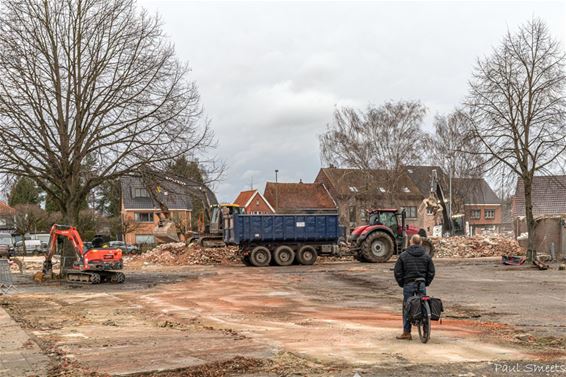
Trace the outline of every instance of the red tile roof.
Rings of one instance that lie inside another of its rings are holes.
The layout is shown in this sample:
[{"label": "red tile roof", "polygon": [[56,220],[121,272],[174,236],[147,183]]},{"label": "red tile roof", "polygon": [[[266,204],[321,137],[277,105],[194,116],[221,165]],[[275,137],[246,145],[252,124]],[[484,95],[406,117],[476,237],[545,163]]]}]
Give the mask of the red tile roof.
[{"label": "red tile roof", "polygon": [[246,190],[248,191],[243,191],[239,193],[238,197],[235,199],[234,204],[236,204],[243,208],[257,191],[258,190]]},{"label": "red tile roof", "polygon": [[267,201],[272,204],[276,211],[279,209],[336,209],[336,204],[322,183],[281,183],[267,182],[264,195]]},{"label": "red tile roof", "polygon": [[[549,215],[566,214],[566,175],[560,176],[535,176],[533,179],[532,190],[533,216]],[[524,185],[522,180],[518,180],[516,188],[513,206],[513,216],[525,216],[525,208]]]}]

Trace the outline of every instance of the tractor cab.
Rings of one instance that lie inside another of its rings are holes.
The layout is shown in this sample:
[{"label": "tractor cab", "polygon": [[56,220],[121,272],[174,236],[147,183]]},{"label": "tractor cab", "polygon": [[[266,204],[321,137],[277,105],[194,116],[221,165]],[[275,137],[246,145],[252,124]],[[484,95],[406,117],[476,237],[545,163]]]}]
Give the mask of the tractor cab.
[{"label": "tractor cab", "polygon": [[402,234],[403,230],[405,226],[405,211],[400,212],[395,209],[378,209],[369,211],[369,225],[383,225],[389,228],[396,234]]}]

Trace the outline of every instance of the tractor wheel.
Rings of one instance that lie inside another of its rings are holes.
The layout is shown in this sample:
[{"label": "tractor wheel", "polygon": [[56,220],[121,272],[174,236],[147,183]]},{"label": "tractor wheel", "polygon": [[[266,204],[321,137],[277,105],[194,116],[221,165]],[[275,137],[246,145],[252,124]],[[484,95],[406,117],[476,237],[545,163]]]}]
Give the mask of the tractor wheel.
[{"label": "tractor wheel", "polygon": [[273,256],[273,258],[277,266],[288,266],[292,264],[295,256],[294,250],[287,246],[280,246],[274,251]]},{"label": "tractor wheel", "polygon": [[260,267],[264,267],[268,266],[271,260],[271,254],[269,250],[265,247],[261,246],[256,246],[251,252],[248,258],[250,262],[253,266]]},{"label": "tractor wheel", "polygon": [[302,246],[299,250],[296,256],[296,259],[300,265],[313,265],[315,262],[317,258],[317,253],[314,247],[306,245],[307,246]]},{"label": "tractor wheel", "polygon": [[392,238],[386,233],[377,231],[369,235],[363,243],[361,253],[364,261],[371,263],[383,263],[388,261],[394,253],[395,249]]},{"label": "tractor wheel", "polygon": [[431,241],[427,239],[423,239],[422,242],[422,246],[425,250],[428,255],[430,255],[431,259],[434,255],[435,251],[435,249]]}]

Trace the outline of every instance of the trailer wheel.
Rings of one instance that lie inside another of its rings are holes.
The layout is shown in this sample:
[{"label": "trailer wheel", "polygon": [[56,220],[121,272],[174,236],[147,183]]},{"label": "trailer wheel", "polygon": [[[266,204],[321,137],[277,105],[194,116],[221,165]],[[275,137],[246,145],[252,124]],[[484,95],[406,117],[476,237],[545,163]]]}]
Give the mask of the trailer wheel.
[{"label": "trailer wheel", "polygon": [[288,246],[281,246],[277,247],[273,254],[273,258],[275,262],[278,266],[288,266],[292,264],[294,259],[295,255],[294,251]]},{"label": "trailer wheel", "polygon": [[317,253],[314,247],[310,246],[306,245],[308,246],[302,246],[299,250],[296,256],[296,260],[300,263],[298,264],[307,265],[313,265],[315,262],[317,258]]},{"label": "trailer wheel", "polygon": [[435,253],[435,249],[431,241],[427,239],[423,239],[422,242],[422,246],[425,250],[425,251],[431,258],[433,257]]},{"label": "trailer wheel", "polygon": [[378,231],[369,235],[363,243],[362,246],[362,256],[365,262],[374,263],[383,263],[389,261],[395,250],[393,241],[389,235],[383,232]]},{"label": "trailer wheel", "polygon": [[260,267],[264,267],[268,266],[271,260],[271,254],[269,250],[265,247],[261,246],[256,246],[251,252],[248,258],[250,262],[253,266]]}]

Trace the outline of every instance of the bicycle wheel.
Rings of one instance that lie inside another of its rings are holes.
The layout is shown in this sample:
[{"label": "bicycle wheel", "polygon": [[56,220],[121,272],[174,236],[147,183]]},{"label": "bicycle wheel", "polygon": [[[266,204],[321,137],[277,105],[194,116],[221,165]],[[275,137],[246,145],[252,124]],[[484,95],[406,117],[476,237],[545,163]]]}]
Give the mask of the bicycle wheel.
[{"label": "bicycle wheel", "polygon": [[419,337],[422,343],[427,343],[430,338],[431,327],[430,326],[430,320],[431,314],[430,307],[428,301],[423,301],[423,317],[419,323],[418,326]]}]

